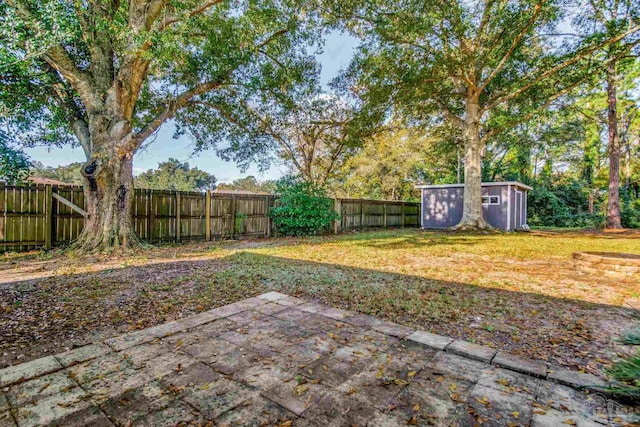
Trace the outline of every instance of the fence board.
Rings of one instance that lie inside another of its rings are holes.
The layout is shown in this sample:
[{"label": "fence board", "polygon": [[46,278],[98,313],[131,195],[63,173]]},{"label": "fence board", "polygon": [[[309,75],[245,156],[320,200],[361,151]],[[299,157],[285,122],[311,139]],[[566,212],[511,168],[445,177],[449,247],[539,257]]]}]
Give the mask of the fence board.
[{"label": "fence board", "polygon": [[[270,208],[275,205],[276,198],[272,195],[246,195],[185,192],[163,191],[143,189],[135,189],[132,219],[135,232],[143,240],[154,243],[175,241],[179,235],[179,241],[269,236],[276,232],[268,215]],[[0,251],[19,251],[66,244],[76,239],[84,226],[84,217],[59,200],[50,196],[50,192],[54,192],[76,205],[86,209],[83,188],[76,186],[57,186],[29,185],[25,186],[0,186]],[[333,227],[333,231],[419,225],[420,203],[350,199],[336,199],[334,205],[342,217]]]}]

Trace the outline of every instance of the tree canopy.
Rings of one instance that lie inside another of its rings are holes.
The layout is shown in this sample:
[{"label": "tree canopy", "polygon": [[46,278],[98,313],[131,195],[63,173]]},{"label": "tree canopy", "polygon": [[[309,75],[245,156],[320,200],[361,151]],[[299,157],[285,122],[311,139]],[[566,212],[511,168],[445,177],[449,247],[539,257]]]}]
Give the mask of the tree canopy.
[{"label": "tree canopy", "polygon": [[534,117],[539,111],[589,78],[594,55],[606,46],[635,38],[640,26],[635,20],[573,40],[560,34],[559,24],[567,18],[565,1],[536,0],[512,2],[498,1],[467,2],[463,1],[355,1],[332,2],[329,14],[339,23],[361,39],[361,44],[341,84],[353,92],[382,119],[396,113],[408,121],[427,127],[444,120],[460,130],[464,146],[465,186],[463,216],[460,226],[483,227],[487,225],[482,216],[480,192],[482,161],[488,143],[507,130]]},{"label": "tree canopy", "polygon": [[253,159],[262,159],[270,138],[250,118],[253,111],[273,111],[290,108],[294,99],[316,90],[317,67],[310,49],[318,40],[317,14],[308,2],[288,0],[229,1],[213,0],[149,0],[78,2],[7,0],[0,3],[0,127],[21,138],[25,144],[47,143],[57,145],[69,143],[81,146],[88,160],[81,170],[84,178],[88,220],[75,246],[83,250],[106,249],[136,245],[136,240],[130,216],[133,199],[132,158],[140,148],[153,143],[154,136],[166,121],[174,120],[178,135],[189,134],[198,148],[215,147],[220,155],[243,164]]},{"label": "tree canopy", "polygon": [[83,163],[76,162],[65,165],[61,165],[56,167],[46,166],[40,162],[35,161],[31,163],[30,172],[30,176],[35,177],[54,179],[63,182],[76,185],[83,185],[83,180],[80,171]]},{"label": "tree canopy", "polygon": [[276,182],[272,180],[259,181],[255,176],[250,175],[246,177],[236,179],[228,183],[226,182],[220,183],[217,187],[218,190],[224,190],[241,191],[263,193],[271,193],[275,192],[276,186]]},{"label": "tree canopy", "polygon": [[175,159],[171,158],[165,162],[160,162],[157,169],[150,169],[134,177],[134,183],[136,188],[163,190],[186,191],[198,191],[202,192],[215,189],[216,180],[215,176],[197,168],[191,168],[187,162],[181,162]]}]

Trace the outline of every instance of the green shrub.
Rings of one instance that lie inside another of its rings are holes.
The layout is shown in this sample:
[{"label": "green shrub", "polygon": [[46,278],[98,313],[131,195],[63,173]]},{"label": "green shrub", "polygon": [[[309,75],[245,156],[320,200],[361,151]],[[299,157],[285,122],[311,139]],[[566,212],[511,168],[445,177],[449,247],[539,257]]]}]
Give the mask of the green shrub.
[{"label": "green shrub", "polygon": [[561,219],[570,215],[569,210],[564,201],[559,198],[556,194],[547,188],[542,186],[536,186],[529,193],[527,197],[527,203],[529,220],[529,224],[536,226],[565,226]]},{"label": "green shrub", "polygon": [[569,227],[576,228],[599,228],[604,225],[603,203],[602,196],[596,195],[594,202],[595,208],[593,213],[589,213],[589,195],[590,191],[585,184],[574,178],[559,175],[551,180],[547,179],[532,184],[533,188],[528,195],[528,210],[529,224],[536,226]]},{"label": "green shrub", "polygon": [[620,342],[627,345],[640,345],[640,323],[637,323],[632,326],[624,330],[621,335]]},{"label": "green shrub", "polygon": [[621,218],[622,226],[626,228],[640,228],[640,199],[632,200],[629,194],[625,191],[621,191]]},{"label": "green shrub", "polygon": [[618,383],[612,386],[613,391],[632,400],[640,401],[640,349],[637,353],[639,354],[627,356],[616,362],[608,372]]},{"label": "green shrub", "polygon": [[276,191],[279,196],[275,206],[270,210],[269,215],[273,220],[277,232],[284,235],[312,235],[327,231],[334,221],[338,220],[340,216],[334,210],[333,200],[327,197],[326,192],[299,179],[291,177],[285,177],[278,181]]}]

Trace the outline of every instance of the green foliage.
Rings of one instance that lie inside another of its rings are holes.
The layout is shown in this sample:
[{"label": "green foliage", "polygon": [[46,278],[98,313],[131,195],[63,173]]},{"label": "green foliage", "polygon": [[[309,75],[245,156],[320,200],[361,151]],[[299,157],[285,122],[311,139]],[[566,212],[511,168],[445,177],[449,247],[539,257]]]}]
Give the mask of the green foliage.
[{"label": "green foliage", "polygon": [[273,193],[276,189],[276,182],[271,180],[259,181],[253,176],[251,175],[246,177],[236,179],[229,183],[220,183],[217,187],[218,190],[224,190],[241,191],[261,193]]},{"label": "green foliage", "polygon": [[29,161],[27,155],[21,150],[15,147],[10,143],[9,139],[4,133],[0,132],[0,179],[10,184],[17,184],[22,182],[28,177],[29,167]]},{"label": "green foliage", "polygon": [[621,342],[626,345],[640,345],[640,323],[636,323],[628,328],[624,330],[620,339]]},{"label": "green foliage", "polygon": [[621,218],[622,226],[626,228],[640,228],[640,198],[633,199],[630,193],[626,190],[621,190]]},{"label": "green foliage", "polygon": [[158,169],[151,169],[141,174],[134,177],[134,183],[137,188],[142,188],[158,190],[193,191],[205,191],[215,189],[216,178],[210,174],[197,168],[190,168],[187,162],[182,163],[175,159],[171,158],[166,162],[159,163]]},{"label": "green foliage", "polygon": [[245,226],[247,215],[248,214],[242,213],[237,213],[235,219],[234,228],[235,234],[241,234],[245,232]]},{"label": "green foliage", "polygon": [[640,402],[640,349],[637,355],[629,355],[622,358],[611,367],[607,372],[618,382],[612,386],[613,391],[621,395]]},{"label": "green foliage", "polygon": [[279,197],[275,206],[270,210],[269,215],[273,220],[277,232],[286,235],[314,235],[325,231],[340,217],[338,213],[334,211],[333,200],[327,197],[326,192],[321,188],[317,187],[298,178],[285,177],[278,181],[276,191]]},{"label": "green foliage", "polygon": [[[272,141],[258,122],[250,118],[250,112],[265,112],[291,108],[294,97],[316,91],[318,68],[310,51],[319,41],[318,15],[308,1],[276,0],[202,2],[198,0],[151,2],[73,2],[22,0],[18,2],[0,2],[0,125],[19,135],[23,144],[78,145],[81,134],[92,139],[97,128],[83,133],[77,124],[92,126],[97,115],[110,114],[102,100],[134,104],[118,109],[124,115],[116,119],[136,138],[147,139],[166,119],[176,120],[177,136],[187,133],[193,138],[197,149],[218,148],[221,155],[244,164],[252,159],[260,160]],[[97,145],[84,140],[83,147],[88,157],[100,152]]]},{"label": "green foliage", "polygon": [[81,186],[85,184],[81,174],[80,169],[82,167],[82,163],[78,162],[68,164],[55,167],[47,166],[37,161],[32,163],[30,170],[30,175],[34,177],[53,179],[63,182]]},{"label": "green foliage", "polygon": [[456,146],[448,140],[443,140],[436,136],[438,128],[433,129],[429,134],[419,129],[398,129],[382,132],[364,142],[364,147],[348,160],[340,172],[339,178],[333,182],[336,194],[342,197],[353,197],[388,200],[402,200],[406,201],[419,200],[420,192],[414,187],[419,183],[456,183]]},{"label": "green foliage", "polygon": [[[599,228],[603,221],[603,214],[595,207],[593,215],[588,212],[589,202],[589,188],[573,177],[556,177],[555,179],[549,180],[542,179],[537,182],[533,183],[533,190],[529,192],[527,201],[528,209],[529,224],[536,226]],[[594,202],[600,201],[596,198]]]}]

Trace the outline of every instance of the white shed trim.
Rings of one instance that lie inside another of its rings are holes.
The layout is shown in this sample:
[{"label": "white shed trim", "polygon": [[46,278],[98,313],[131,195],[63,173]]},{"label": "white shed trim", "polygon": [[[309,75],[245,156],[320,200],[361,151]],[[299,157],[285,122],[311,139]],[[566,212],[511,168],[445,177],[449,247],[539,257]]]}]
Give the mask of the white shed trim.
[{"label": "white shed trim", "polygon": [[[483,187],[496,186],[512,186],[528,190],[532,190],[533,188],[525,184],[515,181],[507,181],[505,182],[484,182],[481,184]],[[414,188],[423,189],[449,188],[464,187],[464,184],[433,184],[431,185],[418,185]]]},{"label": "white shed trim", "polygon": [[507,201],[507,231],[511,231],[511,184],[507,185],[508,194]]}]

